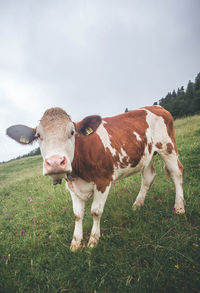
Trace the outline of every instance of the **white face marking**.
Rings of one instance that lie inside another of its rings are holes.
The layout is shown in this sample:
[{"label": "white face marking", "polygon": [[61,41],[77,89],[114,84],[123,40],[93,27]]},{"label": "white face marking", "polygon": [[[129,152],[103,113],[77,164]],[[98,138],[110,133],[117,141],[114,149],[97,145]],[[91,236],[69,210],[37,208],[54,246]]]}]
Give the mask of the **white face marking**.
[{"label": "white face marking", "polygon": [[[38,141],[43,159],[44,160],[52,156],[59,155],[57,156],[65,157],[67,162],[67,171],[71,173],[72,169],[71,163],[73,159],[74,155],[75,147],[75,137],[74,133],[72,136],[73,131],[75,134],[75,130],[74,125],[71,121],[65,122],[67,121],[63,121],[63,125],[60,121],[56,121],[52,122],[48,125],[42,125],[42,123],[41,122],[37,128],[37,133],[41,134],[38,140]],[[43,174],[46,174],[46,172],[44,164],[43,165]]]},{"label": "white face marking", "polygon": [[142,140],[140,136],[137,132],[134,131],[133,133],[136,137],[137,140],[140,141]]},{"label": "white face marking", "polygon": [[99,127],[97,128],[96,132],[99,137],[101,140],[106,150],[107,147],[110,151],[113,157],[114,156],[116,155],[116,151],[111,145],[110,136],[105,128],[102,123],[101,123]]}]

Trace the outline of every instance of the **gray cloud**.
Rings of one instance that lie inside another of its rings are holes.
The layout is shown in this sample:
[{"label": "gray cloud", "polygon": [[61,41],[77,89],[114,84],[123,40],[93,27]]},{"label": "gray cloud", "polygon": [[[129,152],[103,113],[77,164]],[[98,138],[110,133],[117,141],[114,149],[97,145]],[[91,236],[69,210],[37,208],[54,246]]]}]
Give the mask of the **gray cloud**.
[{"label": "gray cloud", "polygon": [[132,0],[91,1],[32,1],[18,1],[11,0],[0,2],[0,92],[0,145],[6,142],[6,146],[0,146],[0,161],[5,160],[25,152],[24,149],[4,137],[5,128],[14,123],[22,123],[35,126],[46,108],[54,106],[62,106],[71,116],[74,121],[81,119],[86,115],[97,114],[104,116],[110,116],[123,112],[126,107],[132,109],[145,105],[149,105],[164,96],[168,92],[182,85],[186,85],[189,79],[194,79],[200,68],[200,42],[198,36],[200,25],[199,11],[200,5],[199,0],[137,1]]}]

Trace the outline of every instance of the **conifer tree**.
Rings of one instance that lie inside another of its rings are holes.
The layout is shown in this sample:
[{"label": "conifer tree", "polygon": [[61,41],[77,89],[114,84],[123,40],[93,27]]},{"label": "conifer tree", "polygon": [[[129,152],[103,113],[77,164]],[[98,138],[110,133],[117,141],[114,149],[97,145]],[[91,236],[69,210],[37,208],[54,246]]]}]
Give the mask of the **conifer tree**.
[{"label": "conifer tree", "polygon": [[199,72],[195,79],[195,89],[196,91],[200,90],[200,72]]}]

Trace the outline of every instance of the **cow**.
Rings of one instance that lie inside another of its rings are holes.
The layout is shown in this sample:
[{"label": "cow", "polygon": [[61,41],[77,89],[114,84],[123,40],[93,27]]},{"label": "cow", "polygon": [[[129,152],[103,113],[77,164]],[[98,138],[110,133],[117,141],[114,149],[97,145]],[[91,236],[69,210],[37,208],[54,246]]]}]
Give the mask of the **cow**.
[{"label": "cow", "polygon": [[83,232],[82,223],[84,215],[85,203],[92,195],[93,199],[91,208],[91,212],[93,219],[93,224],[88,244],[88,247],[94,247],[98,243],[100,236],[100,221],[111,185],[117,180],[141,171],[142,181],[140,190],[133,205],[134,210],[144,205],[145,197],[154,179],[156,173],[151,160],[156,153],[164,160],[166,173],[171,176],[175,184],[176,194],[174,209],[177,213],[184,213],[184,198],[182,185],[184,168],[178,157],[173,119],[170,113],[160,106],[148,106],[112,117],[106,118],[102,118],[98,115],[89,116],[78,122],[73,122],[68,114],[62,109],[57,107],[46,110],[39,124],[36,128],[32,128],[22,125],[18,125],[12,126],[7,129],[7,135],[22,144],[30,144],[36,140],[38,141],[43,159],[43,175],[48,175],[52,177],[54,184],[61,183],[62,179],[66,180],[66,187],[69,191],[71,195],[75,220],[75,225],[72,242],[70,247],[73,252],[80,248],[83,238]]}]

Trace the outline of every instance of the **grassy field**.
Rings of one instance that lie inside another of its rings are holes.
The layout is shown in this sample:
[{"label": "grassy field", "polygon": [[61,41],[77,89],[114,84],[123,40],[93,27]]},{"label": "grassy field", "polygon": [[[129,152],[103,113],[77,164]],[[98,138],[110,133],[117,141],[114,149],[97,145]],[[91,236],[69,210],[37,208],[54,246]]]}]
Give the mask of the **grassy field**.
[{"label": "grassy field", "polygon": [[[74,227],[74,219],[70,196],[65,190],[64,181],[61,185],[53,186],[51,179],[42,176],[42,161],[39,156],[23,159],[0,165],[0,292],[36,292],[84,292],[88,293],[109,292],[159,292],[163,293],[186,292],[200,292],[200,180],[200,116],[193,117],[177,120],[175,124],[177,141],[180,159],[185,167],[184,189],[186,204],[186,215],[176,215],[173,210],[175,195],[174,185],[171,180],[167,180],[164,175],[163,164],[158,155],[154,158],[157,175],[153,185],[149,192],[144,207],[135,213],[132,209],[132,205],[140,188],[140,175],[133,176],[117,182],[112,188],[107,201],[101,223],[102,236],[99,245],[93,249],[86,248],[73,254],[69,249]],[[84,220],[84,244],[87,243],[92,224],[92,218],[90,214],[91,199],[88,203]]]}]

